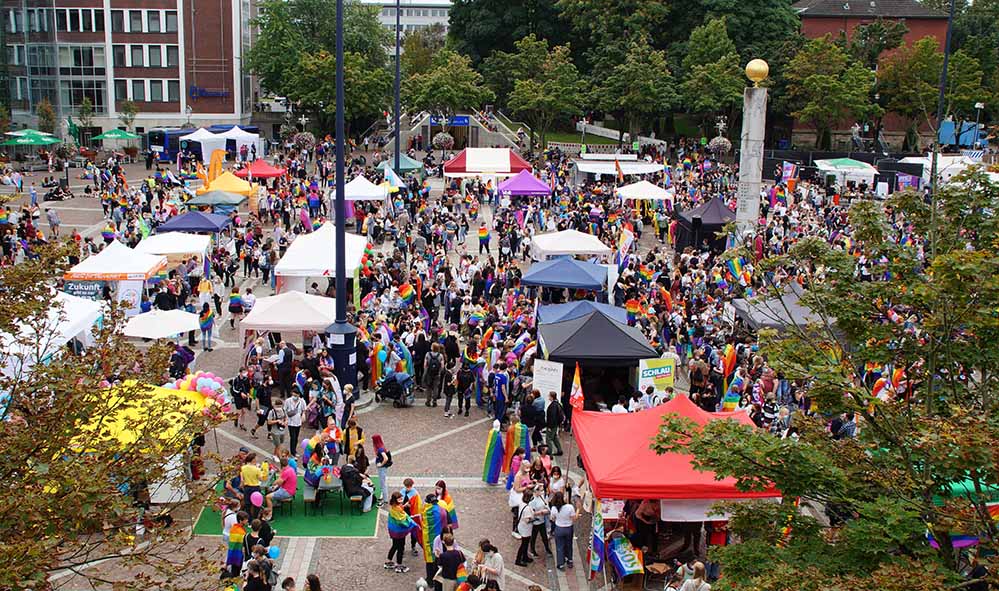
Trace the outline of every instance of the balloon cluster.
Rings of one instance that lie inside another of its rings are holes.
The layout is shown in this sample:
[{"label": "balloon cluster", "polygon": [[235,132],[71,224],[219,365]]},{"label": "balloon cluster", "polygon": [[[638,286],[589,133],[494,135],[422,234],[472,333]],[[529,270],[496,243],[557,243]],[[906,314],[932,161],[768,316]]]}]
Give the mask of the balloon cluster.
[{"label": "balloon cluster", "polygon": [[366,277],[370,277],[372,273],[372,267],[373,265],[372,260],[374,257],[373,245],[371,243],[367,243],[363,254],[361,258],[361,273]]},{"label": "balloon cluster", "polygon": [[225,388],[223,379],[210,372],[199,371],[163,384],[162,388],[184,391],[197,392],[216,402],[226,414],[231,411],[230,401]]}]

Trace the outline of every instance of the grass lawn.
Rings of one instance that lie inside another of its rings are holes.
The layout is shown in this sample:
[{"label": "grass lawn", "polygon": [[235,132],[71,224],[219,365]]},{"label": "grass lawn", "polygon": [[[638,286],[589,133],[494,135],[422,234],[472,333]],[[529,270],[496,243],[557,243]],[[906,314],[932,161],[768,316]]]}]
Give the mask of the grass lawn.
[{"label": "grass lawn", "polygon": [[[573,132],[549,131],[547,135],[547,142],[580,143],[580,133]],[[617,140],[593,135],[587,134],[584,139],[583,143],[590,144],[618,144]]]},{"label": "grass lawn", "polygon": [[[358,515],[356,510],[351,514],[348,500],[344,499],[342,516],[339,511],[339,492],[325,492],[324,511],[315,515],[310,507],[307,515],[302,493],[305,485],[303,478],[299,475],[298,489],[293,505],[292,515],[289,516],[287,510],[282,514],[276,506],[271,524],[278,536],[295,537],[374,537],[378,524],[378,511],[375,507],[369,512]],[[213,506],[202,510],[194,529],[194,535],[204,535],[221,536],[221,516]]]}]

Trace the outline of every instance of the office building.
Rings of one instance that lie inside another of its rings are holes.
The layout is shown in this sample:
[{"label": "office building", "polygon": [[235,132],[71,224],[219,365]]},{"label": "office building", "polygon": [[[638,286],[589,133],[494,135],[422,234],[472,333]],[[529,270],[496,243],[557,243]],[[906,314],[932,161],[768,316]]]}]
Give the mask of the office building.
[{"label": "office building", "polygon": [[[401,0],[400,24],[404,33],[437,24],[442,25],[446,31],[449,25],[449,13],[451,6],[451,0]],[[361,0],[362,4],[380,6],[379,21],[393,32],[396,22],[396,0]]]}]

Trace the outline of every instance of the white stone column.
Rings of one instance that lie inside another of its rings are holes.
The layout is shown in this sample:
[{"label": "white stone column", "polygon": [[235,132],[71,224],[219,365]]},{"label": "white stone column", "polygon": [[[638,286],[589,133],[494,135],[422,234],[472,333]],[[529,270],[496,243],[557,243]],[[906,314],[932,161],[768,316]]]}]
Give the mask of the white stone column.
[{"label": "white stone column", "polygon": [[744,101],[737,203],[736,219],[740,235],[754,231],[759,217],[760,205],[760,198],[766,118],[767,88],[749,87],[744,90]]}]

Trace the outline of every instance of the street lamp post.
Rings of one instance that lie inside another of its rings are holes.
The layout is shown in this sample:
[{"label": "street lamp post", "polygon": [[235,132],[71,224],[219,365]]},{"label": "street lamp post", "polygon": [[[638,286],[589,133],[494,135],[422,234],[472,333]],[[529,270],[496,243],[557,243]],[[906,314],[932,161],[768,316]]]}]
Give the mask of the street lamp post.
[{"label": "street lamp post", "polygon": [[396,0],[395,7],[395,75],[394,98],[394,125],[395,129],[394,146],[394,172],[399,173],[400,167],[401,135],[401,102],[400,97],[401,75],[401,65],[400,61],[401,49],[401,26],[400,22],[401,4],[401,0]]},{"label": "street lamp post", "polygon": [[980,115],[985,106],[984,102],[976,102],[975,106],[976,112],[976,118],[974,140],[973,146],[975,150],[979,147],[980,129]]},{"label": "street lamp post", "polygon": [[336,289],[335,312],[335,323],[326,329],[334,361],[334,372],[341,386],[356,384],[356,348],[355,341],[357,329],[348,323],[346,317],[346,303],[348,296],[346,281],[345,239],[345,144],[344,101],[344,79],[343,0],[336,0],[336,150],[334,211],[335,219],[335,285]]}]

